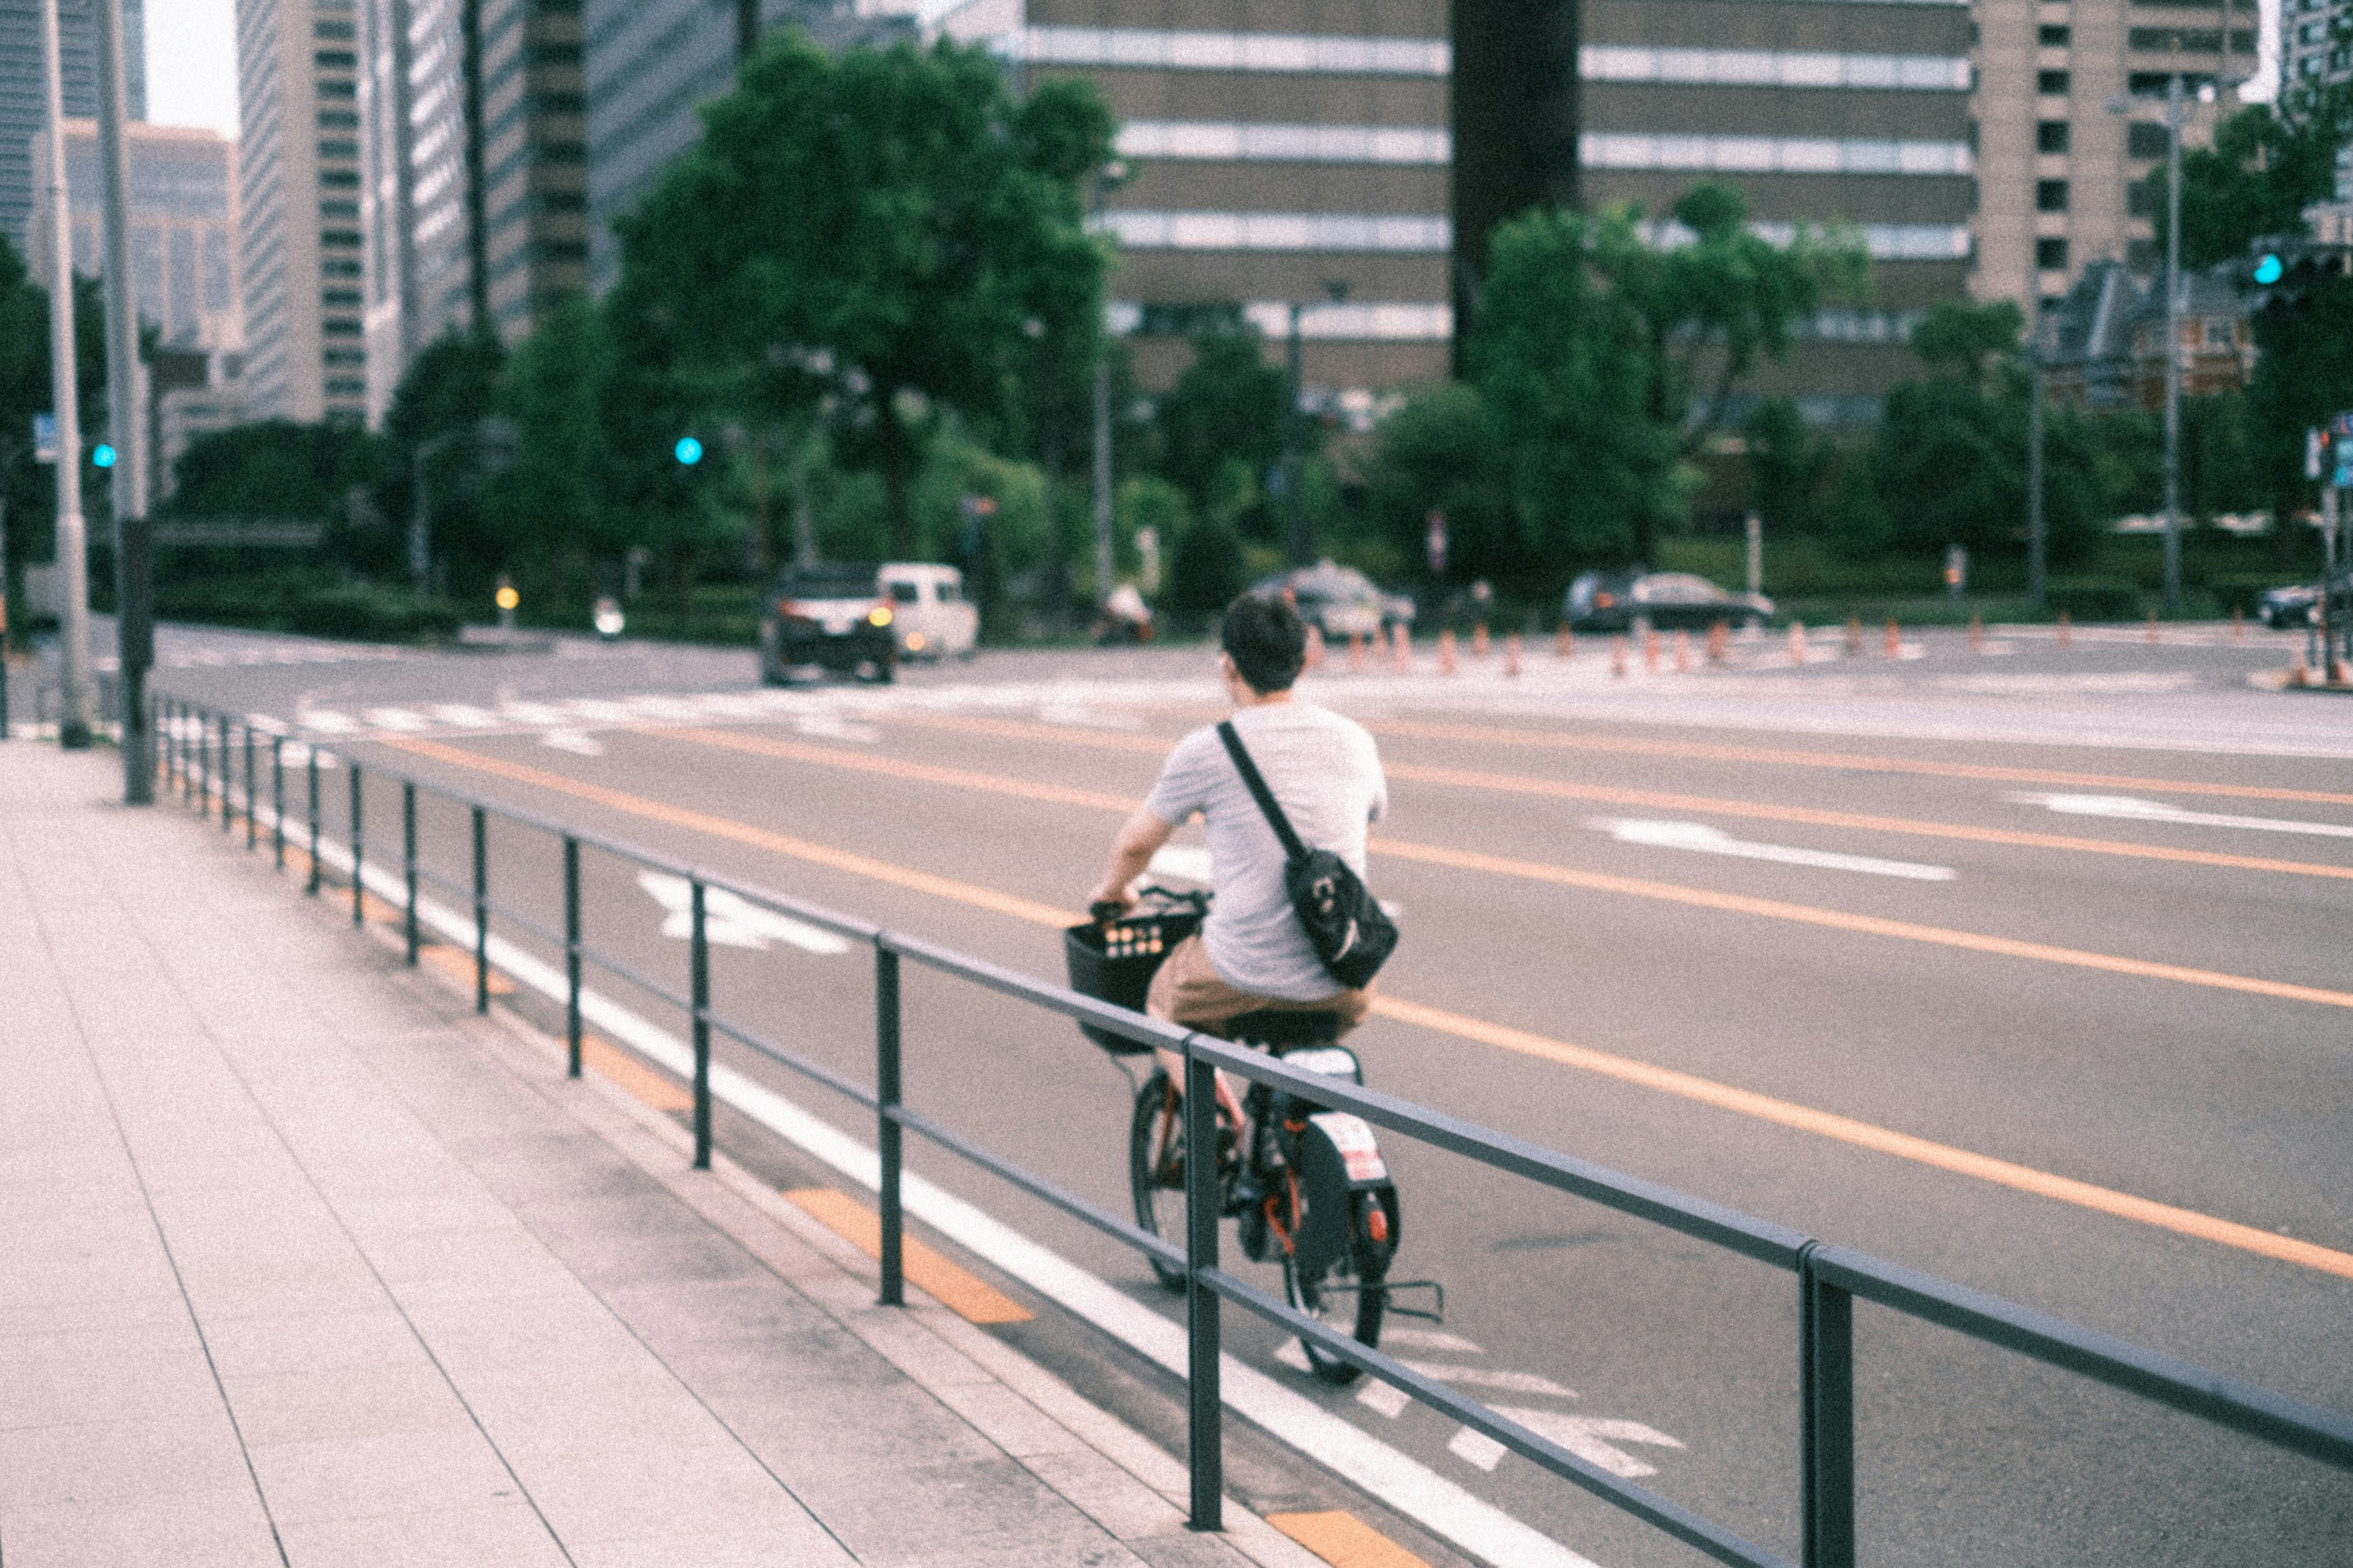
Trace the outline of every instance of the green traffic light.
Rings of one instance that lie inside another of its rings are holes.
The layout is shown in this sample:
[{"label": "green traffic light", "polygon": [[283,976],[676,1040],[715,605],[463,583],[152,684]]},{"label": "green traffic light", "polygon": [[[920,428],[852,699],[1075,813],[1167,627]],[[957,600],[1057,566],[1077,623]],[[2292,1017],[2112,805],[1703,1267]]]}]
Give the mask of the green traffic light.
[{"label": "green traffic light", "polygon": [[2268,253],[2260,258],[2255,266],[2253,276],[2255,283],[2267,286],[2278,282],[2283,276],[2284,268],[2281,258],[2277,253]]},{"label": "green traffic light", "polygon": [[91,460],[96,467],[102,469],[110,468],[115,465],[117,458],[116,450],[111,445],[102,443],[94,447],[91,454]]},{"label": "green traffic light", "polygon": [[678,462],[684,466],[691,467],[699,463],[703,455],[703,445],[695,437],[690,436],[680,438],[675,447],[674,454]]}]

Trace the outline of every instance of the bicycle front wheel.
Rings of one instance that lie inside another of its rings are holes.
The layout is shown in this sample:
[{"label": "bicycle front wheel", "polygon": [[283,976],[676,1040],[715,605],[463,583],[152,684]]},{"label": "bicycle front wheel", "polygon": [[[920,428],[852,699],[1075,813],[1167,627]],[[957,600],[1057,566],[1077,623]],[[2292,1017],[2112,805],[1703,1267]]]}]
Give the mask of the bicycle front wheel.
[{"label": "bicycle front wheel", "polygon": [[[1155,1069],[1138,1093],[1132,1116],[1129,1164],[1136,1222],[1140,1228],[1182,1250],[1187,1246],[1187,1184],[1181,1096],[1165,1071]],[[1185,1272],[1153,1257],[1150,1264],[1161,1286],[1172,1291],[1183,1291],[1186,1282]]]},{"label": "bicycle front wheel", "polygon": [[[1388,1300],[1383,1287],[1390,1248],[1376,1237],[1390,1232],[1386,1217],[1374,1218],[1382,1209],[1379,1194],[1372,1192],[1350,1194],[1347,1202],[1348,1243],[1337,1262],[1311,1278],[1298,1264],[1295,1247],[1286,1247],[1282,1258],[1286,1302],[1294,1310],[1355,1339],[1368,1349],[1377,1347]],[[1340,1387],[1359,1377],[1361,1370],[1303,1339],[1300,1342],[1313,1374],[1321,1381]],[[1302,1229],[1310,1219],[1303,1215]]]}]

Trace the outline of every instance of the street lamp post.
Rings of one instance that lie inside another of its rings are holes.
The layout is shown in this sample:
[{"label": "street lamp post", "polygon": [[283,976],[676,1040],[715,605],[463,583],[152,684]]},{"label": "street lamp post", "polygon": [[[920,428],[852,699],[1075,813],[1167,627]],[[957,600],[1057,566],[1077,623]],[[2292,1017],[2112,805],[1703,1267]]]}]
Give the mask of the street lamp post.
[{"label": "street lamp post", "polygon": [[[1294,300],[1288,305],[1288,404],[1282,480],[1286,508],[1288,550],[1293,566],[1313,565],[1316,551],[1307,518],[1304,497],[1302,410],[1303,396],[1303,360],[1301,321],[1307,305]],[[1345,304],[1351,288],[1347,280],[1326,279],[1323,286],[1330,304]]]},{"label": "street lamp post", "polygon": [[2168,153],[2168,230],[2166,270],[2164,451],[2164,507],[2163,597],[2167,615],[2179,615],[2180,605],[2179,428],[2181,306],[2179,268],[2181,202],[2181,138],[2183,106],[2183,80],[2178,73],[2168,79],[2167,99]]},{"label": "street lamp post", "polygon": [[133,805],[153,804],[155,762],[146,691],[153,648],[153,592],[151,527],[147,515],[148,467],[146,403],[138,342],[138,319],[130,251],[121,0],[100,0],[95,11],[99,66],[98,121],[103,211],[104,277],[108,346],[110,435],[121,456],[111,489],[114,526],[120,749],[124,773],[124,801]]},{"label": "street lamp post", "polygon": [[87,545],[80,487],[81,441],[79,415],[70,211],[68,205],[58,0],[42,0],[41,23],[49,135],[46,177],[51,220],[49,314],[56,439],[56,557],[60,591],[60,744],[69,750],[91,745],[94,702],[88,619]]}]

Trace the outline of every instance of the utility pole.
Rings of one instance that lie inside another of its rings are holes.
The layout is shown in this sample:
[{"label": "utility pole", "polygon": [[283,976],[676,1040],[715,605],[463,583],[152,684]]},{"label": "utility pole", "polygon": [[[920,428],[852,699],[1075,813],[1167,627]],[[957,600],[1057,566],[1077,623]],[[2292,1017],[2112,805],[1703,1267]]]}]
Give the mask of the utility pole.
[{"label": "utility pole", "polygon": [[2168,79],[2167,100],[2168,143],[2168,230],[2166,274],[2164,447],[2164,500],[2163,602],[2168,616],[2179,614],[2181,584],[2179,483],[2180,318],[2181,312],[2179,258],[2181,209],[2181,138],[2183,106],[2183,79],[2177,74]]},{"label": "utility pole", "polygon": [[98,130],[103,205],[104,279],[109,360],[109,426],[118,455],[111,492],[114,517],[120,741],[126,805],[153,804],[154,766],[153,738],[147,716],[147,678],[153,658],[153,595],[151,525],[147,517],[148,453],[137,306],[130,259],[127,153],[124,141],[124,59],[121,0],[97,0]]},{"label": "utility pole", "polygon": [[58,0],[42,0],[41,19],[48,129],[48,164],[46,174],[52,222],[50,263],[53,284],[49,304],[54,409],[57,427],[56,554],[62,596],[60,638],[61,709],[59,740],[65,749],[85,749],[91,743],[94,704],[90,652],[86,534],[80,491],[81,441],[79,415],[70,215],[66,179]]},{"label": "utility pole", "polygon": [[2029,331],[2026,351],[2030,379],[2027,528],[2028,531],[2028,597],[2038,611],[2045,603],[2047,576],[2047,537],[2044,506],[2044,376],[2039,268],[2029,268]]},{"label": "utility pole", "polygon": [[1095,598],[1098,605],[1103,604],[1113,590],[1115,569],[1113,529],[1113,475],[1110,410],[1111,368],[1107,343],[1099,351],[1092,381],[1092,500],[1094,535]]},{"label": "utility pole", "polygon": [[1300,407],[1303,396],[1302,304],[1293,300],[1288,307],[1287,375],[1287,399],[1284,453],[1282,472],[1286,514],[1286,550],[1293,566],[1312,565],[1312,551],[1308,539],[1303,491]]}]

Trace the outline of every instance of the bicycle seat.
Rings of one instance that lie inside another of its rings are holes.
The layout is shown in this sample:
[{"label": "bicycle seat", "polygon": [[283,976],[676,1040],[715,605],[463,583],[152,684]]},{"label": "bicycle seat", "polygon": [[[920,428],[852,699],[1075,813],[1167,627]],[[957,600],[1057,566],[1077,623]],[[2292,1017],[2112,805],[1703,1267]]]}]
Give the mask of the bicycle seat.
[{"label": "bicycle seat", "polygon": [[1240,1015],[1227,1022],[1228,1038],[1269,1047],[1289,1047],[1336,1043],[1342,1032],[1342,1016],[1332,1012],[1265,1009]]}]

